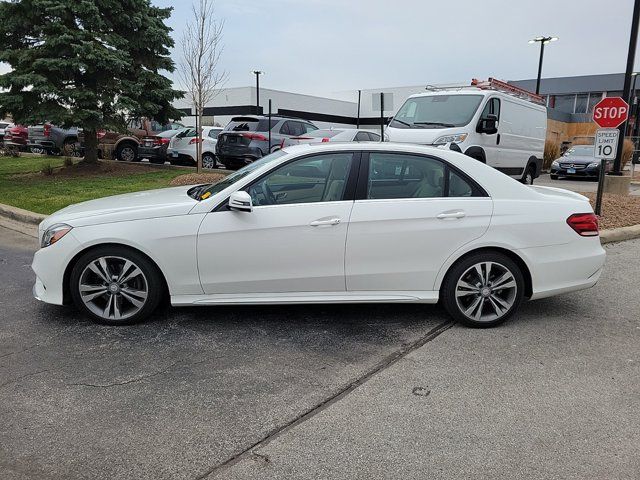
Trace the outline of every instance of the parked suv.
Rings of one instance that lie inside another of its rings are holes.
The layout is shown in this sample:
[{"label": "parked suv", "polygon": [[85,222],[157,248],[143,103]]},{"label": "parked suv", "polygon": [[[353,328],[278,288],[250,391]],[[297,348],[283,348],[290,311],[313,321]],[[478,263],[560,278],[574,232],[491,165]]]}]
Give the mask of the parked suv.
[{"label": "parked suv", "polygon": [[[228,169],[234,169],[242,167],[278,149],[283,141],[292,137],[297,137],[318,129],[313,123],[301,119],[278,116],[271,116],[271,120],[265,116],[244,116],[233,118],[218,136],[216,147],[216,153],[219,161]],[[271,130],[271,143],[269,146],[269,130]]]},{"label": "parked suv", "polygon": [[55,126],[49,123],[46,123],[41,125],[29,126],[28,131],[27,149],[34,153],[40,153],[55,154],[64,153],[70,155],[79,150],[76,146],[78,143],[78,129],[74,127],[67,129]]}]

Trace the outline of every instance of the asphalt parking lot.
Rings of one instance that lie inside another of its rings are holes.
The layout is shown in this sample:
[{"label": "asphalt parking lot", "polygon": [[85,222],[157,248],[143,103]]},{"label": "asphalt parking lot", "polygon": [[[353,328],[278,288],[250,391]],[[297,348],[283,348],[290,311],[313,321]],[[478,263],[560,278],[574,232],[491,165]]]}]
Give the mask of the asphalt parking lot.
[{"label": "asphalt parking lot", "polygon": [[[592,192],[597,192],[598,182],[590,179],[576,178],[561,178],[557,180],[551,180],[549,174],[543,174],[534,181],[534,185],[548,186],[566,189],[581,193]],[[637,184],[631,184],[629,189],[630,195],[640,195],[640,185],[636,183]]]},{"label": "asphalt parking lot", "polygon": [[440,307],[401,305],[235,307],[199,309],[165,309],[144,325],[117,328],[98,326],[83,320],[73,309],[41,305],[30,297],[33,278],[30,265],[35,239],[0,226],[0,479],[61,478],[121,479],[272,478],[563,478],[637,479],[640,468],[640,423],[638,419],[640,364],[640,240],[608,245],[608,265],[599,285],[588,291],[525,304],[520,315],[505,326],[489,330],[472,330],[451,324]]}]

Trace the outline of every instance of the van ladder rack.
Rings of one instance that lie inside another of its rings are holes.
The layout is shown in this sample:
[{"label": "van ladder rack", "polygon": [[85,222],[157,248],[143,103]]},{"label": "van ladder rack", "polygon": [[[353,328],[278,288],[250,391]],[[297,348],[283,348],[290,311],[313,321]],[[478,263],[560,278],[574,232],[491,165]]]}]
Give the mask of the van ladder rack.
[{"label": "van ladder rack", "polygon": [[545,98],[542,96],[528,91],[524,89],[496,79],[491,77],[487,81],[481,81],[476,79],[472,79],[471,86],[482,89],[489,89],[503,92],[534,103],[542,105],[546,105]]}]

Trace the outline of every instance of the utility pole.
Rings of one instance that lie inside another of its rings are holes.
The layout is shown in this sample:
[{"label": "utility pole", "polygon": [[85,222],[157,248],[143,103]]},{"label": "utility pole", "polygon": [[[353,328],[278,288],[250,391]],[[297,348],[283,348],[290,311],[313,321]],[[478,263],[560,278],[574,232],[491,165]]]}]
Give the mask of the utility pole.
[{"label": "utility pole", "polygon": [[[624,84],[622,98],[626,99],[630,97],[631,79],[633,71],[640,16],[640,0],[635,0],[632,21],[630,36],[628,53]],[[627,126],[627,120],[618,127],[619,132],[619,138],[616,155],[614,162],[613,170],[609,175],[614,175],[621,176],[622,156],[626,130]]]}]

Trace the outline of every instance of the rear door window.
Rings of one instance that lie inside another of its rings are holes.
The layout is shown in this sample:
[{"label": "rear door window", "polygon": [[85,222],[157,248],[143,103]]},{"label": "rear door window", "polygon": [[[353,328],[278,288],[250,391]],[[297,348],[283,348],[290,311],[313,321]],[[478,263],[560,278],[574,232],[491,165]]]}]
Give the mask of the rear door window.
[{"label": "rear door window", "polygon": [[370,138],[367,132],[358,132],[356,135],[354,140],[358,142],[366,141],[370,141]]},{"label": "rear door window", "polygon": [[369,174],[367,194],[368,199],[432,198],[444,196],[444,179],[445,167],[442,162],[427,157],[381,152],[371,152],[369,158]]}]

